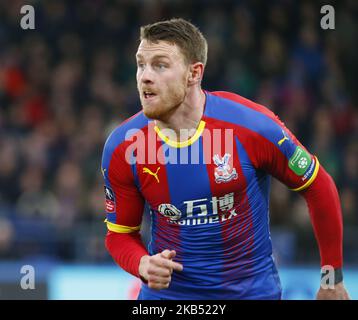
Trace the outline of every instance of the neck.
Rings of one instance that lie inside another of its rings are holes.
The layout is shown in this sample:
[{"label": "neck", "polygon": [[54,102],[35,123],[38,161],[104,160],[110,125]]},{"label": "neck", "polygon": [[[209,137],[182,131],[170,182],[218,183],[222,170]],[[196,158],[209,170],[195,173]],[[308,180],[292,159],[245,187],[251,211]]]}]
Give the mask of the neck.
[{"label": "neck", "polygon": [[170,130],[168,137],[172,140],[178,140],[181,134],[181,130],[188,132],[188,136],[181,139],[179,140],[190,138],[195,132],[199,124],[202,117],[204,111],[205,99],[206,99],[205,94],[199,86],[197,86],[188,92],[185,98],[183,103],[179,106],[170,114],[164,119],[156,120],[155,121],[156,126],[161,130],[166,129],[172,129],[175,133],[171,138],[170,134]]}]

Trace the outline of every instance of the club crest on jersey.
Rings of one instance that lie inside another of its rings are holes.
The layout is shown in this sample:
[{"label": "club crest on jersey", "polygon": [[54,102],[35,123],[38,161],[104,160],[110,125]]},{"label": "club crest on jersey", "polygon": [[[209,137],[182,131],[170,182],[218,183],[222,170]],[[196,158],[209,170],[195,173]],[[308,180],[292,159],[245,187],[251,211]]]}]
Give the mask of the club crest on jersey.
[{"label": "club crest on jersey", "polygon": [[172,220],[179,220],[182,214],[180,210],[173,205],[171,204],[160,204],[158,207],[158,211],[164,216]]},{"label": "club crest on jersey", "polygon": [[214,174],[215,176],[215,182],[217,183],[228,182],[232,180],[237,179],[238,176],[235,168],[231,168],[229,164],[229,160],[231,156],[229,153],[225,153],[224,157],[220,158],[218,154],[213,155],[213,160],[216,166]]}]

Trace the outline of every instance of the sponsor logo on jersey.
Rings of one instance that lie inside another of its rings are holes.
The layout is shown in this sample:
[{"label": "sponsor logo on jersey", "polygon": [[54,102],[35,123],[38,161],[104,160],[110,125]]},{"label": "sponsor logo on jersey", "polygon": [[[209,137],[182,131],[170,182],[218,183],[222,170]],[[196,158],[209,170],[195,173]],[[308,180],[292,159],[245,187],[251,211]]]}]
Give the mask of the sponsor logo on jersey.
[{"label": "sponsor logo on jersey", "polygon": [[315,167],[315,159],[313,159],[311,163],[311,164],[308,169],[304,175],[301,179],[303,180],[301,181],[304,181],[310,178],[312,175],[314,171]]},{"label": "sponsor logo on jersey", "polygon": [[173,221],[179,220],[182,214],[180,210],[173,205],[171,204],[160,204],[158,207],[158,209],[159,213]]},{"label": "sponsor logo on jersey", "polygon": [[220,214],[221,215],[213,215],[205,217],[192,217],[184,219],[178,220],[169,220],[169,223],[173,224],[191,226],[209,224],[213,224],[228,221],[238,216],[238,213],[235,208],[228,212]]},{"label": "sponsor logo on jersey", "polygon": [[145,167],[143,169],[143,173],[147,173],[153,176],[154,176],[154,177],[156,180],[158,184],[160,181],[158,177],[158,173],[160,169],[160,167],[158,167],[155,173],[150,170],[149,168]]},{"label": "sponsor logo on jersey", "polygon": [[312,160],[309,154],[303,149],[299,146],[297,146],[294,153],[289,160],[288,164],[290,169],[298,175],[301,176],[305,173],[307,169],[311,164]]},{"label": "sponsor logo on jersey", "polygon": [[225,153],[224,157],[221,158],[218,154],[213,155],[213,160],[216,166],[214,174],[215,176],[215,182],[217,183],[228,182],[234,179],[237,179],[238,176],[235,168],[231,169],[230,165],[229,164],[229,160],[231,156],[229,153]]},{"label": "sponsor logo on jersey", "polygon": [[168,218],[167,222],[172,224],[181,225],[192,226],[218,223],[233,219],[239,215],[239,204],[235,202],[234,192],[233,192],[219,196],[214,196],[211,198],[205,198],[183,201],[183,210],[187,210],[184,214],[172,204],[162,204],[157,208],[160,213]]},{"label": "sponsor logo on jersey", "polygon": [[280,140],[278,141],[278,145],[281,146],[284,142],[285,141],[290,139],[286,136],[284,129],[283,131],[282,129],[282,132],[284,137]]}]

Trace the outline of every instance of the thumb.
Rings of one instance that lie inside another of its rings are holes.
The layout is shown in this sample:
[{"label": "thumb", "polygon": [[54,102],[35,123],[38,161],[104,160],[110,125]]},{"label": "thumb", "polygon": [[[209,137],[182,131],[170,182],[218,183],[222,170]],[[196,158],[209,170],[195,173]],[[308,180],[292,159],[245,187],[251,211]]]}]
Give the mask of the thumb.
[{"label": "thumb", "polygon": [[174,250],[169,250],[167,249],[163,251],[162,250],[161,255],[162,257],[168,259],[173,259],[176,255],[176,251]]}]

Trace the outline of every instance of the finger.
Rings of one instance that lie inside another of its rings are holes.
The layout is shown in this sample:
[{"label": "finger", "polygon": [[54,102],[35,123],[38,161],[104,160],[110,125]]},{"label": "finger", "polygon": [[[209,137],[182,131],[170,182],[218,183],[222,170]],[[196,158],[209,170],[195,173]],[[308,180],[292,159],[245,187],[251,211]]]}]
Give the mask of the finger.
[{"label": "finger", "polygon": [[171,277],[167,278],[163,279],[165,278],[155,276],[151,275],[153,276],[149,276],[148,281],[148,287],[156,290],[165,289],[169,287],[171,279]]},{"label": "finger", "polygon": [[164,284],[160,283],[152,282],[149,283],[148,281],[148,286],[149,288],[157,290],[166,289],[169,287],[169,283]]},{"label": "finger", "polygon": [[171,265],[170,264],[171,260],[163,257],[159,254],[152,257],[151,256],[150,264],[152,267],[156,269],[156,268],[167,269],[171,269]]},{"label": "finger", "polygon": [[172,270],[178,271],[182,271],[183,269],[183,265],[177,262],[170,260],[166,259],[162,259],[160,262],[160,266],[164,268],[168,268]]},{"label": "finger", "polygon": [[169,269],[170,271],[174,270],[178,271],[182,271],[183,267],[180,263],[175,262],[169,259],[167,259],[161,258],[161,259],[156,261],[157,266],[164,269]]},{"label": "finger", "polygon": [[164,284],[165,285],[171,282],[171,277],[169,276],[163,277],[155,275],[150,275],[148,278],[148,283],[151,282],[149,283],[153,283]]},{"label": "finger", "polygon": [[170,265],[173,270],[178,271],[182,271],[183,269],[183,265],[177,262],[171,261],[170,260]]},{"label": "finger", "polygon": [[[166,255],[169,253],[165,252],[162,252],[161,254],[154,256],[151,257],[150,263],[156,266],[168,269],[172,272],[172,270],[178,271],[182,271],[183,269],[183,265],[177,262],[172,261],[171,259],[165,258],[162,257],[162,254]],[[175,251],[173,249],[174,253],[175,255]]]},{"label": "finger", "polygon": [[172,271],[172,270],[169,266],[167,267],[157,267],[153,266],[148,269],[148,275],[154,275],[164,277],[169,277],[171,275]]}]

